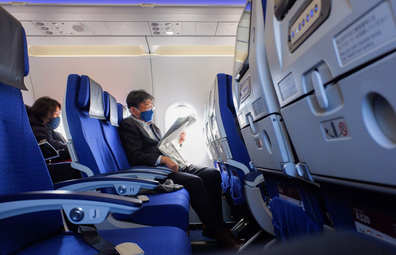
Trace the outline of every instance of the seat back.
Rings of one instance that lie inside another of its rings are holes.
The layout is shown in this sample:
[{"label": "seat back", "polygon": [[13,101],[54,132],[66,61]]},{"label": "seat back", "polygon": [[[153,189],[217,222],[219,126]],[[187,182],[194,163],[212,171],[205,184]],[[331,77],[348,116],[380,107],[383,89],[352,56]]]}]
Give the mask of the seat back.
[{"label": "seat back", "polygon": [[121,118],[121,122],[124,114],[124,109],[120,103],[120,108],[115,99],[112,95],[105,91],[104,94],[104,104],[105,116],[106,120],[102,121],[101,120],[101,124],[106,143],[107,143],[117,164],[118,169],[125,169],[130,167],[128,161],[126,153],[123,147],[119,136],[117,128]]},{"label": "seat back", "polygon": [[[295,154],[281,113],[276,91],[274,87],[267,59],[266,43],[264,34],[268,28],[265,22],[265,13],[268,8],[267,1],[251,1],[251,7],[247,5],[238,27],[235,61],[234,72],[233,91],[234,105],[243,138],[253,164],[263,175],[268,192],[271,198],[283,198],[283,200],[276,199],[271,206],[275,232],[278,238],[285,239],[290,237],[304,235],[312,233],[311,229],[305,228],[306,222],[295,221],[291,217],[287,217],[292,211],[296,215],[307,215],[316,226],[315,232],[318,228],[321,232],[326,221],[326,212],[320,189],[316,186],[298,179],[295,171],[298,160]],[[244,50],[246,58],[238,60],[238,50]],[[289,206],[286,200],[295,202],[295,206]],[[283,204],[288,210],[277,210]],[[254,182],[249,179],[249,190]],[[249,27],[251,33],[246,33],[246,27]],[[253,179],[262,177],[255,174]]]},{"label": "seat back", "polygon": [[[352,230],[369,234],[392,244],[396,244],[396,238],[383,238],[391,233],[380,226],[389,224],[396,215],[389,202],[395,199],[396,187],[394,167],[396,163],[395,153],[396,107],[394,79],[394,67],[396,63],[396,27],[394,21],[394,9],[395,1],[362,1],[352,4],[346,0],[319,3],[314,1],[312,6],[296,1],[282,20],[276,20],[274,9],[277,1],[269,0],[266,18],[268,28],[265,34],[269,66],[280,104],[282,114],[297,155],[302,164],[295,173],[303,178],[309,177],[319,184],[324,195],[329,214],[337,231]],[[296,30],[299,24],[294,22],[294,17],[298,17],[302,13],[307,13],[310,24],[301,30]],[[270,37],[279,33],[284,33],[292,36],[290,42],[276,40]]]},{"label": "seat back", "polygon": [[224,74],[218,74],[216,78],[212,91],[214,97],[213,101],[214,101],[211,118],[214,123],[212,131],[217,149],[220,152],[221,162],[225,164],[228,170],[230,178],[230,193],[235,205],[242,205],[245,201],[244,188],[245,175],[252,171],[249,166],[250,159],[247,150],[239,133],[238,132],[238,125],[232,98],[231,86],[232,84],[232,76]]},{"label": "seat back", "polygon": [[[118,171],[121,168],[125,168],[129,167],[124,150],[119,140],[117,128],[106,120],[106,111],[110,121],[112,113],[117,112],[116,101],[112,99],[108,93],[103,93],[101,86],[87,76],[69,75],[64,105],[64,113],[67,119],[68,131],[69,129],[68,139],[72,139],[77,156],[74,160],[77,164],[76,168],[81,167],[81,169],[88,167],[95,175]],[[179,227],[184,230],[188,229],[189,200],[186,195],[186,190],[183,189],[172,193],[148,195],[150,201],[138,212],[130,216],[115,214],[113,215],[115,219],[123,221],[130,221],[146,225],[169,226],[174,226]],[[117,194],[115,188],[106,188],[105,192],[113,194]],[[113,116],[113,124],[119,119]],[[113,152],[111,148],[119,148]],[[161,214],[164,217],[157,217]],[[106,100],[103,99],[105,94]],[[109,103],[111,98],[112,104]]]},{"label": "seat back", "polygon": [[66,119],[65,124],[67,132],[67,138],[72,141],[77,158],[73,159],[74,162],[89,168],[94,175],[104,173],[115,171],[117,170],[117,165],[110,150],[107,146],[102,131],[101,120],[105,120],[104,107],[103,91],[100,85],[85,75],[81,76],[74,74],[68,76],[68,81],[66,91],[63,114],[65,114]]},{"label": "seat back", "polygon": [[[46,167],[45,162],[31,129],[20,89],[25,89],[23,79],[24,75],[28,75],[28,60],[26,39],[22,24],[0,6],[0,60],[0,139],[1,143],[0,150],[0,196],[22,192],[53,189],[52,183]],[[0,233],[1,253],[8,254],[14,254],[31,244],[56,233],[62,230],[63,226],[60,211],[48,211],[23,215],[0,220]]]},{"label": "seat back", "polygon": [[225,164],[222,162],[220,153],[217,146],[216,141],[214,137],[213,130],[216,125],[216,121],[213,114],[214,108],[214,87],[212,87],[207,100],[204,107],[204,124],[203,133],[205,138],[205,142],[209,159],[213,161],[214,165],[220,172],[222,181],[221,185],[224,193],[230,195],[230,189],[231,177],[227,168]]}]

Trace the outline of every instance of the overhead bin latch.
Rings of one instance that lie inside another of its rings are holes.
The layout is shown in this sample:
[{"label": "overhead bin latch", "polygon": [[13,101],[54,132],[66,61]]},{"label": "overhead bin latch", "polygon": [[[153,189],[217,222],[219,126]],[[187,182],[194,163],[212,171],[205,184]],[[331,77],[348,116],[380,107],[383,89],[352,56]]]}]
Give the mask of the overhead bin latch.
[{"label": "overhead bin latch", "polygon": [[254,122],[253,117],[251,113],[249,113],[246,115],[246,119],[250,126],[251,131],[254,136],[255,136],[259,133],[258,132]]},{"label": "overhead bin latch", "polygon": [[321,76],[319,72],[317,71],[313,71],[311,75],[311,78],[312,82],[315,92],[316,96],[319,106],[323,109],[327,109],[329,105],[329,103]]}]

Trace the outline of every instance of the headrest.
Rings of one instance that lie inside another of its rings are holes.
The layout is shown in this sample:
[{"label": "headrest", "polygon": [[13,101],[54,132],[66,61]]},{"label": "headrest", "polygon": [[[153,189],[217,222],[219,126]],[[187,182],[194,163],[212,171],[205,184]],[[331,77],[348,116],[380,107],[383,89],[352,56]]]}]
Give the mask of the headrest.
[{"label": "headrest", "polygon": [[96,82],[87,76],[82,75],[79,89],[78,94],[78,100],[77,98],[79,108],[85,110],[89,110],[89,116],[92,118],[101,119],[105,119],[104,109],[104,105],[103,92],[102,87]]},{"label": "headrest", "polygon": [[0,82],[19,89],[27,90],[24,84],[24,76],[28,74],[29,66],[28,68],[27,46],[25,33],[21,23],[10,14],[2,7],[0,5],[0,38],[1,36],[0,45]]},{"label": "headrest", "polygon": [[110,122],[111,124],[112,125],[118,127],[118,114],[117,103],[115,99],[112,95],[105,91],[104,94],[104,109],[106,120]]},{"label": "headrest", "polygon": [[233,100],[232,89],[232,76],[230,75],[226,75],[227,85],[227,105],[234,117],[236,116],[236,113]]},{"label": "headrest", "polygon": [[117,104],[118,118],[118,123],[119,125],[122,121],[124,119],[130,116],[131,115],[127,107],[123,106],[123,105],[119,103]]}]

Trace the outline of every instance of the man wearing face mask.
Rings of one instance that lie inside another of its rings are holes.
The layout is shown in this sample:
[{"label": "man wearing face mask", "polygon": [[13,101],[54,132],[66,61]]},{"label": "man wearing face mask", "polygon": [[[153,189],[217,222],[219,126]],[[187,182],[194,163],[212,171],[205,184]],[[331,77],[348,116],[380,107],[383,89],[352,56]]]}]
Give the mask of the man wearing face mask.
[{"label": "man wearing face mask", "polygon": [[[38,143],[44,139],[56,149],[59,153],[59,157],[53,159],[52,161],[66,161],[71,159],[67,147],[65,138],[59,133],[54,130],[59,127],[60,122],[61,106],[59,102],[49,97],[41,97],[35,101],[32,107],[28,108],[29,122]],[[65,180],[81,178],[81,174],[76,170],[71,168],[69,164],[47,164],[53,183]]]},{"label": "man wearing face mask", "polygon": [[[135,90],[130,92],[126,100],[131,116],[123,120],[119,125],[119,132],[120,138],[127,155],[130,166],[144,165],[149,166],[165,165],[173,171],[168,176],[174,183],[183,185],[189,193],[191,205],[197,213],[205,227],[202,235],[216,239],[221,243],[232,245],[239,248],[243,242],[234,235],[231,230],[227,229],[223,220],[222,214],[221,195],[221,179],[219,171],[213,168],[195,165],[191,165],[183,169],[179,169],[179,166],[169,158],[163,155],[157,146],[161,138],[161,133],[159,129],[152,121],[154,112],[153,102],[154,98],[144,90]],[[184,136],[182,133],[179,142],[180,146],[184,140]]]}]

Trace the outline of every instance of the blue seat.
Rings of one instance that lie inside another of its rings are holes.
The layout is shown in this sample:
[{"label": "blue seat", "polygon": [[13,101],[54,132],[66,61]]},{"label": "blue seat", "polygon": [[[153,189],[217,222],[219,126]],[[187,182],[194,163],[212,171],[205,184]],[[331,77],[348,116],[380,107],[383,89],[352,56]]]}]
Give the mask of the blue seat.
[{"label": "blue seat", "polygon": [[[72,232],[65,232],[60,211],[63,208],[68,218],[73,208],[80,207],[89,211],[88,206],[102,215],[98,220],[103,220],[107,212],[132,213],[141,207],[141,200],[91,192],[54,191],[51,180],[43,157],[30,127],[25,107],[20,89],[24,89],[23,77],[28,74],[28,65],[27,46],[23,29],[20,23],[1,7],[0,8],[0,70],[0,132],[0,238],[1,254],[95,254],[99,252],[86,243],[80,234]],[[135,242],[148,254],[191,254],[191,249],[188,237],[181,229],[173,227],[154,227],[150,228],[122,229],[98,231],[101,236],[116,245],[125,242]],[[91,221],[91,217],[84,217],[79,223],[86,224],[94,224],[96,220]]]},{"label": "blue seat", "polygon": [[[135,177],[139,177],[138,173],[126,170],[120,171],[117,161],[109,147],[104,135],[103,128],[110,129],[114,137],[107,141],[115,141],[113,138],[119,140],[117,130],[106,123],[106,119],[104,113],[104,106],[103,91],[100,85],[86,76],[73,75],[69,75],[64,106],[65,122],[68,139],[72,139],[74,150],[77,154],[72,156],[73,163],[73,167],[77,169],[83,169],[88,168],[94,176],[106,176],[111,175]],[[132,216],[126,216],[114,215],[115,218],[134,222],[139,224],[155,226],[176,226],[186,231],[188,229],[189,199],[186,195],[186,191],[182,190],[171,193],[149,195],[150,201],[144,205],[141,212]],[[163,178],[167,175],[160,173],[154,173],[154,177],[158,176]],[[106,192],[115,193],[115,189],[107,189]],[[150,173],[147,171],[139,172],[145,176]]]},{"label": "blue seat", "polygon": [[[245,51],[245,56],[242,60],[235,58],[233,93],[236,111],[242,135],[250,157],[252,161],[252,167],[256,168],[258,172],[251,172],[246,180],[246,192],[257,193],[247,196],[254,199],[249,203],[250,207],[262,203],[263,199],[255,199],[261,196],[257,189],[254,185],[264,181],[270,198],[269,205],[271,209],[271,217],[273,221],[273,232],[279,240],[284,240],[299,236],[306,236],[317,230],[323,232],[323,223],[330,223],[328,219],[320,188],[314,183],[298,179],[294,174],[298,164],[299,160],[294,152],[283,117],[276,92],[279,88],[278,83],[272,83],[273,75],[270,71],[269,66],[274,63],[266,59],[276,55],[274,49],[267,51],[272,45],[267,44],[266,33],[275,27],[267,25],[269,15],[265,12],[274,12],[274,6],[267,6],[267,1],[249,1],[251,5],[247,4],[240,25],[240,33],[236,36],[247,43],[236,43],[237,50]],[[249,33],[244,33],[246,19],[250,20],[249,29],[254,29],[255,39],[250,41]],[[294,221],[294,215],[304,215],[305,221]],[[312,223],[316,225],[313,232],[306,223]],[[265,213],[268,209],[263,205],[261,209]],[[287,202],[292,201],[296,206],[291,205]]]},{"label": "blue seat", "polygon": [[[335,232],[352,231],[366,234],[389,244],[394,247],[396,243],[394,232],[384,227],[393,225],[396,214],[392,204],[396,197],[395,167],[396,163],[395,130],[396,89],[394,85],[396,58],[396,39],[385,22],[377,22],[377,31],[384,30],[390,39],[385,43],[356,50],[364,42],[351,40],[342,45],[348,45],[343,53],[339,39],[360,28],[358,22],[364,24],[363,17],[372,17],[376,13],[391,13],[390,3],[386,1],[376,3],[369,1],[354,6],[347,12],[341,14],[350,3],[346,0],[340,1],[332,1],[331,5],[322,6],[320,17],[326,21],[316,23],[315,33],[300,33],[305,39],[290,42],[275,39],[274,36],[293,26],[294,18],[310,9],[302,2],[296,1],[282,20],[275,20],[276,12],[280,10],[277,0],[268,0],[265,40],[268,56],[268,65],[281,107],[281,112],[301,167],[295,168],[295,176],[316,183],[323,195],[331,222],[331,227]],[[285,87],[293,89],[293,93],[287,93]],[[335,45],[336,50],[327,50]],[[354,52],[360,52],[355,58]],[[282,54],[289,50],[290,54]]]},{"label": "blue seat", "polygon": [[[125,215],[114,215],[116,219],[125,220],[130,220],[143,224],[156,226],[164,224],[162,216],[175,223],[173,225],[178,226],[187,232],[189,221],[189,194],[185,188],[168,194],[148,194],[150,202],[145,204],[143,208],[133,215],[125,217]],[[118,172],[123,172],[123,170],[134,169],[145,169],[153,171],[161,171],[168,174],[171,171],[164,168],[140,166],[131,168],[129,165],[126,154],[119,137],[117,128],[122,119],[124,113],[124,109],[121,104],[117,104],[116,100],[112,95],[105,91],[104,94],[104,109],[105,119],[100,122],[105,141],[108,146],[110,151],[114,157]],[[183,204],[183,208],[179,206]],[[161,214],[161,218],[157,216]],[[167,210],[169,214],[166,214]]]},{"label": "blue seat", "polygon": [[144,169],[152,171],[158,171],[167,174],[171,173],[170,169],[166,167],[156,167],[140,166],[130,167],[128,161],[125,151],[123,147],[119,136],[117,127],[122,120],[126,110],[121,104],[117,104],[117,102],[112,95],[105,91],[103,95],[104,97],[104,112],[105,120],[101,121],[101,126],[105,141],[108,146],[110,151],[114,157],[118,170],[137,169]]},{"label": "blue seat", "polygon": [[[222,157],[222,161],[225,162],[230,176],[230,193],[236,206],[245,203],[246,199],[244,189],[245,175],[253,171],[249,166],[250,158],[247,150],[237,128],[237,119],[233,103],[231,87],[232,85],[232,76],[224,74],[217,74],[217,83],[214,88],[215,102],[215,106],[219,112],[215,112],[217,123],[217,125],[221,125],[216,133],[216,137],[218,134],[218,145],[223,147],[222,150],[226,152],[226,158]],[[220,131],[224,128],[224,133]],[[227,151],[229,151],[230,155],[227,155]]]},{"label": "blue seat", "polygon": [[[267,202],[270,196],[266,192],[263,175],[250,167],[250,157],[240,132],[232,96],[232,76],[221,73],[217,75],[212,91],[214,97],[211,115],[212,122],[216,122],[215,127],[213,130],[214,136],[217,142],[217,147],[221,157],[218,163],[223,169],[227,169],[228,175],[230,194],[235,205],[244,206],[249,213],[244,213],[245,220],[250,221],[253,217],[264,230],[271,234],[274,234],[273,230],[271,214]],[[226,176],[222,181],[228,181]]]}]

